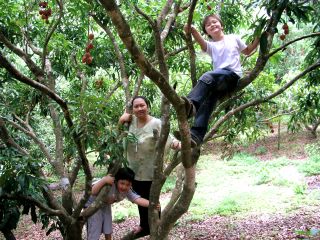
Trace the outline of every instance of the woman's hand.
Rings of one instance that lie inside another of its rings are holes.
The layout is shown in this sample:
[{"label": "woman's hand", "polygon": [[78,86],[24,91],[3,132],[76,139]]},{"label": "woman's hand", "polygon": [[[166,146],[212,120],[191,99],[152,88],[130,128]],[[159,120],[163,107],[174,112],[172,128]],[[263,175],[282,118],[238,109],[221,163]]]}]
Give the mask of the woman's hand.
[{"label": "woman's hand", "polygon": [[123,124],[127,122],[130,123],[132,120],[132,114],[130,114],[126,112],[124,112],[124,113],[119,119],[119,124]]}]

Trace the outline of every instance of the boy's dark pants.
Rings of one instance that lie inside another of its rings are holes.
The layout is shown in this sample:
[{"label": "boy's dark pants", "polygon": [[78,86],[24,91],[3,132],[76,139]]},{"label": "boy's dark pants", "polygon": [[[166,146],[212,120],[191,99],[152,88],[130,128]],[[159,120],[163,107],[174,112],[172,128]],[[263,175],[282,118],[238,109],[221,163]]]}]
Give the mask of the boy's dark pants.
[{"label": "boy's dark pants", "polygon": [[209,119],[214,108],[218,98],[222,96],[228,92],[233,90],[237,85],[238,81],[240,78],[237,74],[226,68],[221,69],[217,69],[214,71],[209,71],[202,75],[196,85],[191,91],[188,95],[187,98],[191,100],[195,106],[197,110],[195,117],[194,124],[191,129],[191,134],[194,140],[198,142],[198,143],[202,142],[205,135],[208,127]]}]

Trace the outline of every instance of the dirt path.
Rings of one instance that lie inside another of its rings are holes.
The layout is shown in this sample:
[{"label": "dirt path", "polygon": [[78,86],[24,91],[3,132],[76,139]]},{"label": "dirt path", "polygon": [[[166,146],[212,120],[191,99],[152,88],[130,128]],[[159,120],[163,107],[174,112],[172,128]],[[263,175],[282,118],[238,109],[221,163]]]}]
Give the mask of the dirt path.
[{"label": "dirt path", "polygon": [[[186,215],[181,219],[179,224],[170,232],[170,240],[177,240],[181,239],[188,240],[211,240],[215,239],[220,240],[275,240],[304,239],[308,236],[304,234],[299,234],[297,230],[307,231],[311,229],[320,229],[320,205],[317,207],[314,206],[307,209],[300,209],[286,216],[275,214],[253,215],[243,218],[229,217],[213,216],[202,221],[196,222],[185,221]],[[44,239],[53,240],[62,240],[61,234],[57,231],[53,232],[48,236],[45,235],[45,231],[41,229],[41,224],[34,225],[27,215],[21,223],[18,229],[15,233],[18,240],[40,240]],[[113,227],[114,231],[113,236],[115,240],[119,240],[123,236],[131,229],[138,224],[138,218],[131,218],[119,223],[114,223]],[[145,237],[141,240],[148,240],[150,237]],[[320,235],[318,237],[308,239],[320,239]],[[85,229],[83,235],[85,240]],[[5,238],[0,235],[1,240]],[[100,240],[105,239],[101,236]]]}]

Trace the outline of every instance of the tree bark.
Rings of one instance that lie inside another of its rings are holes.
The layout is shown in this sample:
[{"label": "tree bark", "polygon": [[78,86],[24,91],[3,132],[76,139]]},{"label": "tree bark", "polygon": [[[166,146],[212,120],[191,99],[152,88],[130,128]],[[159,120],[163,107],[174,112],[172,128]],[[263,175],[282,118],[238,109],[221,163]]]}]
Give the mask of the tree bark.
[{"label": "tree bark", "polygon": [[63,237],[64,240],[77,240],[82,239],[82,231],[84,224],[82,221],[76,221],[74,220],[71,224],[67,225],[63,225],[66,226],[66,235],[64,236]]},{"label": "tree bark", "polygon": [[6,240],[16,240],[16,239],[13,233],[11,232],[13,231],[7,230],[1,230],[1,231],[3,234]]}]

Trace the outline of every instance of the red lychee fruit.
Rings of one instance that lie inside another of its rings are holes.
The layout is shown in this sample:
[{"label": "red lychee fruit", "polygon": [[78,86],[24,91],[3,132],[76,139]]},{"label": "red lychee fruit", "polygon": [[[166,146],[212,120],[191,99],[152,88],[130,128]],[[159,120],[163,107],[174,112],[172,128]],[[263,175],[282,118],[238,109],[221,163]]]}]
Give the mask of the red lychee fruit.
[{"label": "red lychee fruit", "polygon": [[286,37],[285,34],[281,34],[283,35],[280,35],[280,38],[282,41],[285,40]]},{"label": "red lychee fruit", "polygon": [[90,33],[88,37],[91,41],[92,40],[94,39],[94,34],[92,33]]},{"label": "red lychee fruit", "polygon": [[286,23],[282,26],[282,30],[283,28],[284,30],[289,28],[287,23]]}]

